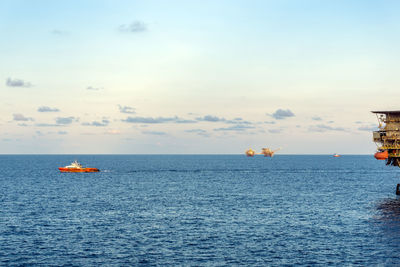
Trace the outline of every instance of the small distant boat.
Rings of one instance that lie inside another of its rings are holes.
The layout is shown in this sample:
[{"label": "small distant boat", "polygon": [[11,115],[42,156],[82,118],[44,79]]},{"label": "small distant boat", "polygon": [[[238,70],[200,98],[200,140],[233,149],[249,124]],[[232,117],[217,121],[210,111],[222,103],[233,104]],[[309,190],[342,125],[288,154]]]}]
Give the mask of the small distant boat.
[{"label": "small distant boat", "polygon": [[374,157],[378,160],[384,160],[388,159],[388,157],[389,155],[387,150],[380,150],[374,154]]},{"label": "small distant boat", "polygon": [[99,172],[100,170],[96,168],[81,167],[83,166],[75,160],[75,161],[71,163],[72,164],[64,167],[59,167],[60,172]]},{"label": "small distant boat", "polygon": [[332,156],[335,157],[340,157],[340,155],[336,153]]}]

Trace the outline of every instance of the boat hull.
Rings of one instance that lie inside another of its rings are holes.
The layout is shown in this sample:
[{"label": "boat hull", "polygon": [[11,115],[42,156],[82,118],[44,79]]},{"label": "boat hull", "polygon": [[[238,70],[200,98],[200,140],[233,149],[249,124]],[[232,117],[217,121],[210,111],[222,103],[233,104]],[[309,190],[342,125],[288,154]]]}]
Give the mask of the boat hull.
[{"label": "boat hull", "polygon": [[77,172],[99,172],[100,170],[96,168],[71,168],[59,167],[60,172],[68,172],[68,173],[72,172],[76,173]]}]

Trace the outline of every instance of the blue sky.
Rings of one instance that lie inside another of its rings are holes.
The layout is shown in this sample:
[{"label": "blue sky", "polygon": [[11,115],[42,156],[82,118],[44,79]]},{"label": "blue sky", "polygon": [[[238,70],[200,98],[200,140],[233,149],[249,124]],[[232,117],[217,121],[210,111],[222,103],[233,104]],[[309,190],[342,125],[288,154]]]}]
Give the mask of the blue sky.
[{"label": "blue sky", "polygon": [[0,141],[1,153],[241,153],[251,147],[257,150],[262,147],[282,147],[281,153],[293,154],[310,153],[373,153],[375,149],[370,132],[376,125],[376,118],[368,111],[379,109],[398,109],[399,76],[397,72],[399,59],[399,2],[395,1],[96,1],[0,1],[0,57]]}]

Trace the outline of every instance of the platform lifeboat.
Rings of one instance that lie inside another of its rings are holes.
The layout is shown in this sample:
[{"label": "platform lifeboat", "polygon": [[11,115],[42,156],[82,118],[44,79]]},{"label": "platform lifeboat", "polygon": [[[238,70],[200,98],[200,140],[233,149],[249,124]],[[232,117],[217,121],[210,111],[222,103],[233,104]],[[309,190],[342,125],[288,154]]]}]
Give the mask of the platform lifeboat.
[{"label": "platform lifeboat", "polygon": [[376,152],[374,155],[374,157],[378,160],[385,160],[387,159],[389,155],[388,156],[388,151],[386,150],[381,151],[383,150]]},{"label": "platform lifeboat", "polygon": [[96,168],[82,167],[82,165],[76,161],[75,161],[71,163],[72,164],[64,167],[59,167],[60,172],[99,172],[100,170]]}]

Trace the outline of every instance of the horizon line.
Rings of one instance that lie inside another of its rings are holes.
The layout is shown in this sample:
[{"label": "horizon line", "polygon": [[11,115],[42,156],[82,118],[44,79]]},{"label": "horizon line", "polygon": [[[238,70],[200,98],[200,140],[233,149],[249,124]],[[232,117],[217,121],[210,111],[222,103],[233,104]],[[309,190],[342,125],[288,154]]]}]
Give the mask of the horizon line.
[{"label": "horizon line", "polygon": [[[82,153],[59,153],[61,154],[53,153],[0,153],[0,156],[13,155],[241,155],[246,156],[245,153],[237,153],[233,154],[233,153],[228,154],[227,152],[226,154],[220,153],[222,154],[214,153],[209,154],[203,153],[163,153],[159,154],[155,153],[90,153],[86,154]],[[276,156],[291,155],[333,155],[336,153],[301,153],[303,154],[295,153],[282,153],[278,154],[275,154],[274,157]],[[358,154],[350,153],[344,153],[338,155],[373,155],[373,153],[362,153]],[[254,155],[256,156],[265,157],[262,155]]]}]

